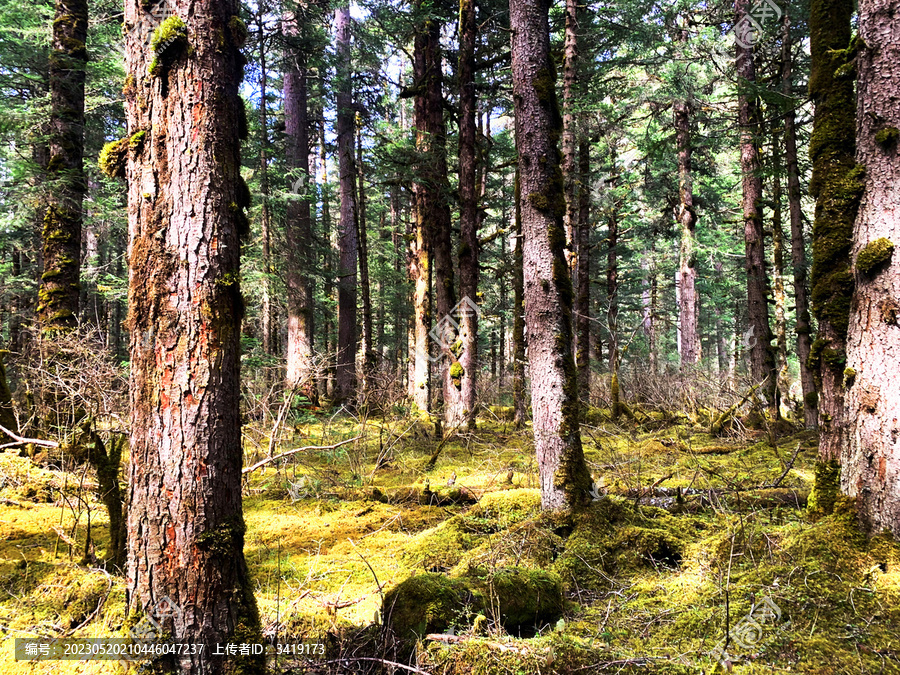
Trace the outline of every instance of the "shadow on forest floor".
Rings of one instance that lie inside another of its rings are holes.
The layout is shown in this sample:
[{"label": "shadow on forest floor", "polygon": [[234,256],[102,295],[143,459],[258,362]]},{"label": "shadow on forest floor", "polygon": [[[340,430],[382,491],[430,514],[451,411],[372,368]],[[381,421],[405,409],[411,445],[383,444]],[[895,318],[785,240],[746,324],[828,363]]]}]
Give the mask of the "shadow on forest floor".
[{"label": "shadow on forest floor", "polygon": [[[418,672],[452,674],[613,673],[783,672],[824,673],[900,673],[900,548],[887,536],[866,540],[857,530],[851,504],[840,501],[834,515],[818,518],[807,510],[816,453],[815,436],[807,432],[781,437],[774,445],[765,438],[723,441],[694,426],[657,424],[652,433],[613,425],[598,415],[584,430],[585,454],[595,478],[595,501],[579,515],[541,513],[531,435],[499,420],[481,420],[477,433],[457,435],[444,444],[433,468],[427,466],[439,444],[404,420],[330,421],[326,428],[310,419],[283,448],[327,444],[362,434],[360,441],[329,451],[308,451],[251,473],[245,485],[246,551],[267,636],[323,642],[330,665],[284,661],[279,672]],[[106,515],[88,486],[78,492],[82,476],[42,468],[8,450],[0,456],[0,671],[7,673],[124,673],[116,662],[26,664],[13,661],[12,637],[34,635],[118,636],[124,623],[123,581],[81,564],[89,521],[96,549],[106,550]],[[248,464],[258,452],[260,434],[246,447]],[[387,660],[408,666],[393,671]]]}]

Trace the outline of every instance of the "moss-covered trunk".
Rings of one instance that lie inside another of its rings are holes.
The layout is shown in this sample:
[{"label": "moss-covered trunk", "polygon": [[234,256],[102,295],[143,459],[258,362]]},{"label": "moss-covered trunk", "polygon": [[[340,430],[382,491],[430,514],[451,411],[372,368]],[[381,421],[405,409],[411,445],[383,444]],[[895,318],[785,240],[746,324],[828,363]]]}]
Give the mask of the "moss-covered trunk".
[{"label": "moss-covered trunk", "polygon": [[573,289],[564,253],[566,238],[563,220],[566,207],[558,146],[562,124],[555,89],[555,71],[550,52],[548,5],[542,0],[510,0],[513,87],[520,182],[520,205],[524,241],[523,258],[525,311],[533,409],[534,438],[541,481],[542,504],[546,509],[578,505],[589,499],[591,481],[583,454],[580,435],[577,378],[572,350],[572,317]]},{"label": "moss-covered trunk", "polygon": [[859,7],[859,32],[860,36],[857,137],[857,162],[865,168],[864,191],[853,231],[855,293],[851,307],[847,347],[847,365],[844,376],[849,443],[842,456],[841,490],[855,497],[865,527],[876,534],[885,528],[900,537],[900,456],[896,450],[900,434],[900,395],[898,339],[900,308],[900,258],[896,250],[900,237],[898,206],[900,202],[900,162],[897,155],[900,142],[900,108],[897,104],[897,93],[900,89],[900,33],[897,22],[900,11],[899,0],[861,0]]},{"label": "moss-covered trunk", "polygon": [[[17,423],[13,408],[11,392],[8,383],[4,361],[5,354],[9,353],[4,350],[0,350],[0,425],[17,435],[18,433]],[[0,438],[6,438],[3,434]]]},{"label": "moss-covered trunk", "polygon": [[86,186],[83,163],[86,48],[88,9],[87,0],[57,0],[52,30],[52,39],[49,63],[50,79],[49,161],[45,170],[50,187],[42,228],[42,248],[44,268],[41,278],[37,316],[43,330],[70,329],[77,325],[79,308],[82,207]]},{"label": "moss-covered trunk", "polygon": [[850,263],[852,231],[860,194],[862,169],[855,164],[855,123],[854,68],[848,65],[853,0],[812,0],[810,18],[812,67],[808,90],[816,107],[809,152],[813,170],[809,188],[816,201],[813,229],[813,261],[811,273],[811,292],[812,308],[818,323],[818,334],[811,347],[810,364],[819,377],[820,458],[827,463],[837,461],[847,441],[847,421],[844,412],[844,388],[845,348],[853,284]]}]

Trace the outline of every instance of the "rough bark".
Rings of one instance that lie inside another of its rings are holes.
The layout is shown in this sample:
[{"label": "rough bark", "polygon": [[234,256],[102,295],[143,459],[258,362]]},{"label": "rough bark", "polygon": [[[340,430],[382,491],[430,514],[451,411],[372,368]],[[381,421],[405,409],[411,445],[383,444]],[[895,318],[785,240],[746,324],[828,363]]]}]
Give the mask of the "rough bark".
[{"label": "rough bark", "polygon": [[83,163],[86,48],[88,13],[87,0],[56,0],[49,63],[50,114],[49,131],[49,160],[46,167],[47,180],[50,184],[42,230],[43,273],[41,277],[37,318],[44,331],[72,329],[78,324],[82,223],[82,207],[86,186]]},{"label": "rough bark", "polygon": [[264,14],[261,10],[256,13],[257,25],[257,38],[259,45],[260,91],[259,119],[260,129],[259,167],[261,204],[260,217],[261,242],[263,269],[261,296],[261,327],[263,352],[270,355],[275,353],[274,327],[271,293],[271,280],[273,273],[271,246],[272,215],[269,202],[270,186],[268,173],[269,159],[268,117],[267,101],[268,93],[267,40],[264,27]]},{"label": "rough bark", "polygon": [[[322,266],[324,273],[324,279],[323,284],[325,297],[334,299],[334,285],[333,278],[334,266],[333,262],[335,253],[334,249],[331,213],[331,189],[329,184],[325,132],[324,112],[320,106],[317,110],[317,133],[319,170],[321,174],[320,180],[322,199],[322,218],[321,239],[323,243]],[[323,332],[323,340],[325,352],[335,358],[330,358],[325,368],[325,381],[322,389],[325,396],[332,396],[334,392],[336,355],[334,322],[332,312],[327,312]]]},{"label": "rough bark", "polygon": [[577,79],[578,55],[578,0],[565,0],[564,50],[563,59],[563,122],[562,145],[562,166],[566,204],[565,221],[565,228],[568,247],[566,253],[571,270],[575,270],[576,240],[576,228],[578,215],[577,186],[578,182],[576,162],[576,118],[574,112]]},{"label": "rough bark", "polygon": [[360,348],[362,353],[362,368],[361,391],[363,400],[367,399],[372,390],[373,380],[377,361],[373,339],[373,316],[371,298],[371,288],[369,274],[369,264],[366,205],[362,140],[362,134],[357,134],[357,170],[359,182],[357,233],[359,272],[359,287],[361,299],[361,320],[362,328]]},{"label": "rough bark", "polygon": [[838,461],[847,440],[847,421],[844,412],[843,372],[846,364],[845,347],[854,282],[850,267],[851,240],[862,186],[859,180],[863,171],[857,168],[855,156],[855,99],[853,78],[835,74],[847,62],[851,31],[850,22],[853,6],[852,0],[815,0],[811,5],[810,21],[812,66],[809,89],[815,108],[809,152],[813,170],[809,189],[816,202],[813,229],[813,264],[811,274],[811,297],[813,311],[818,321],[818,334],[811,348],[810,363],[819,376],[820,458],[824,461]]},{"label": "rough bark", "polygon": [[853,255],[856,286],[851,310],[847,346],[846,409],[849,426],[849,442],[842,457],[841,489],[857,499],[858,513],[865,528],[874,534],[889,529],[895,537],[900,535],[900,457],[896,451],[900,430],[900,393],[897,375],[900,359],[897,351],[900,286],[900,263],[895,247],[900,240],[900,221],[897,216],[900,199],[900,164],[897,157],[900,138],[900,109],[897,104],[897,92],[900,88],[900,34],[896,28],[900,9],[899,0],[861,0],[859,7],[859,35],[864,45],[858,57],[857,163],[865,167],[864,190],[853,230]]},{"label": "rough bark", "polygon": [[578,219],[576,227],[576,295],[575,300],[576,352],[575,357],[578,376],[580,398],[587,402],[590,397],[590,220],[591,197],[590,164],[590,141],[584,134],[579,140],[579,198]]},{"label": "rough bark", "polygon": [[[762,209],[762,188],[761,165],[757,141],[758,125],[758,101],[753,88],[756,82],[756,70],[753,55],[753,48],[740,41],[736,43],[736,66],[739,82],[740,161],[742,176],[742,205],[745,245],[745,262],[747,277],[747,302],[751,332],[748,336],[750,343],[750,368],[753,379],[762,384],[761,390],[767,406],[773,417],[777,415],[777,406],[775,394],[776,378],[773,354],[771,348],[772,335],[769,323]],[[738,24],[748,15],[749,0],[736,0],[735,4]]]},{"label": "rough bark", "polygon": [[700,342],[699,338],[696,281],[695,227],[697,218],[693,203],[692,180],[691,101],[679,100],[674,103],[674,123],[675,129],[679,187],[679,201],[676,211],[676,219],[680,227],[679,276],[679,311],[680,345],[679,354],[682,368],[695,365],[700,361]]},{"label": "rough bark", "polygon": [[796,347],[799,363],[805,425],[810,428],[817,426],[817,402],[815,375],[809,364],[812,331],[809,309],[809,293],[807,275],[807,261],[802,217],[801,196],[796,138],[796,118],[793,100],[792,73],[792,47],[788,7],[785,5],[782,56],[782,92],[787,102],[784,123],[785,153],[791,238],[791,259],[795,295],[796,337]]},{"label": "rough bark", "polygon": [[787,358],[786,295],[784,283],[784,236],[782,222],[782,187],[781,180],[782,166],[780,142],[781,137],[778,120],[772,123],[772,163],[773,167],[772,208],[772,288],[774,303],[775,337],[776,358],[775,363],[777,375],[776,382],[776,390],[779,400],[788,400],[790,383],[789,378]]},{"label": "rough bark", "polygon": [[552,509],[578,506],[587,499],[591,481],[584,459],[580,437],[577,377],[572,350],[572,316],[573,290],[564,252],[566,241],[564,225],[565,203],[558,145],[562,124],[555,91],[555,73],[549,45],[548,4],[543,0],[510,0],[513,87],[520,180],[520,203],[524,244],[523,255],[525,308],[532,395],[534,439],[541,482],[542,507]]},{"label": "rough bark", "polygon": [[[248,191],[240,176],[239,136],[244,121],[239,89],[244,61],[239,49],[246,34],[235,0],[178,1],[173,8],[176,15],[155,32],[151,50],[145,45],[152,18],[140,0],[129,0],[125,6],[127,80],[124,94],[131,142],[127,155],[129,242],[129,295],[131,436],[129,482],[127,592],[129,611],[154,615],[164,630],[181,643],[261,642],[262,638],[253,590],[243,553],[244,533],[241,500],[241,447],[239,365],[240,329],[243,305],[240,289],[240,236],[247,233]],[[265,660],[259,656],[217,657],[208,646],[201,653],[167,657],[162,670],[197,675],[212,673],[263,673]],[[159,605],[166,597],[180,610],[162,617]]]},{"label": "rough bark", "polygon": [[[310,203],[313,187],[311,179],[307,73],[306,56],[298,50],[287,53],[283,85],[285,128],[285,156],[287,169],[295,176],[291,184],[300,186],[299,194],[294,194],[287,204],[285,220],[285,272],[287,315],[286,385],[290,390],[300,385],[300,391],[314,406],[318,399],[314,368],[314,312],[312,275],[316,265],[314,257],[314,243]],[[290,16],[284,23],[285,36],[296,38],[299,32],[296,17]]]},{"label": "rough bark", "polygon": [[[476,125],[475,50],[477,32],[475,0],[460,0],[460,38],[459,61],[460,111],[459,153],[459,192],[460,200],[459,297],[477,303],[479,272],[479,238],[478,177],[476,151]],[[465,419],[466,426],[471,429],[475,428],[476,408],[478,314],[470,308],[459,316],[459,338],[460,346],[458,376],[462,409],[461,414]]]},{"label": "rough bark", "polygon": [[618,347],[618,321],[619,307],[618,288],[619,284],[618,275],[618,213],[614,210],[607,216],[607,267],[606,271],[607,311],[607,322],[609,333],[609,344],[608,355],[610,372],[616,372],[618,367],[619,352]]},{"label": "rough bark", "polygon": [[338,276],[338,343],[334,397],[335,402],[342,403],[355,396],[357,384],[356,371],[356,353],[358,345],[357,316],[357,269],[358,261],[356,185],[356,170],[354,158],[355,120],[352,98],[350,35],[351,21],[348,3],[335,9],[335,35],[337,55],[337,136],[340,183],[340,218],[338,244],[339,253]]}]

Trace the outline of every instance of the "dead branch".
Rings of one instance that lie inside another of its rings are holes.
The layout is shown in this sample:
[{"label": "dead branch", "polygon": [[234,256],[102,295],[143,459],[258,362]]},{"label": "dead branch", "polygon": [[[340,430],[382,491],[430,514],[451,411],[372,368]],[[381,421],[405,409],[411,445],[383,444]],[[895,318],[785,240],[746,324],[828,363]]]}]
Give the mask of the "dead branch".
[{"label": "dead branch", "polygon": [[242,469],[242,474],[246,474],[258,468],[267,464],[298,453],[310,450],[332,450],[352,442],[359,440],[362,436],[357,436],[329,446],[307,446],[300,448],[290,450],[271,457],[266,458],[248,467]]},{"label": "dead branch", "polygon": [[26,438],[19,436],[8,429],[0,425],[0,430],[15,441],[15,443],[3,445],[6,447],[19,444],[32,444],[46,447],[59,448],[60,444],[54,441],[38,439]]}]

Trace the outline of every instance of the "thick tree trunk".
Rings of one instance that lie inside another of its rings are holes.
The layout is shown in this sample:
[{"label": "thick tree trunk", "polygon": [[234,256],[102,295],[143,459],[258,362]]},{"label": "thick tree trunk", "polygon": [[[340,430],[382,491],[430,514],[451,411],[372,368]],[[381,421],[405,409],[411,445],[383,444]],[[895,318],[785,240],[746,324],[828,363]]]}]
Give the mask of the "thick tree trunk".
[{"label": "thick tree trunk", "polygon": [[[740,160],[742,175],[742,203],[745,244],[745,261],[747,276],[747,301],[751,333],[748,337],[751,345],[750,352],[751,377],[762,385],[761,389],[768,408],[773,417],[777,415],[775,366],[771,347],[772,335],[769,323],[762,209],[762,188],[761,165],[758,147],[758,101],[751,89],[755,84],[756,76],[752,45],[746,47],[742,41],[737,41],[736,66],[739,83]],[[749,0],[736,0],[735,6],[738,24],[748,15]]]},{"label": "thick tree trunk", "polygon": [[900,138],[900,109],[897,104],[897,93],[900,88],[900,34],[896,28],[900,9],[899,0],[861,0],[859,7],[859,34],[864,45],[858,57],[857,163],[865,168],[864,190],[853,232],[853,253],[856,287],[851,311],[847,345],[846,410],[850,428],[849,443],[842,457],[841,490],[856,498],[861,521],[868,531],[877,533],[885,529],[900,537],[900,457],[896,450],[900,427],[900,384],[897,377],[900,359],[897,349],[900,288],[900,257],[895,249],[900,240],[898,208],[900,201],[900,166],[898,162],[898,142]]},{"label": "thick tree trunk", "polygon": [[335,10],[335,34],[337,57],[337,137],[340,180],[340,203],[338,291],[338,344],[334,398],[336,403],[342,403],[355,396],[357,387],[356,366],[356,354],[358,345],[357,320],[357,270],[358,260],[356,186],[356,170],[354,158],[355,118],[352,99],[350,36],[351,19],[348,4],[344,4]]},{"label": "thick tree trunk", "polygon": [[514,416],[513,422],[516,428],[521,428],[526,423],[526,402],[525,379],[526,357],[525,331],[523,234],[521,210],[521,190],[520,173],[517,165],[514,181],[514,201],[515,209],[514,224],[515,238],[513,264],[513,347],[513,394]]},{"label": "thick tree trunk", "polygon": [[459,333],[460,349],[457,371],[460,388],[462,415],[468,428],[474,430],[476,419],[476,408],[478,314],[474,309],[477,299],[479,272],[479,237],[478,178],[476,154],[476,125],[475,48],[477,32],[475,0],[460,0],[460,39],[459,62],[460,102],[459,164],[460,224],[459,266],[460,286],[460,297],[465,303],[466,311],[460,313],[458,320],[460,325]]},{"label": "thick tree trunk", "polygon": [[557,140],[562,130],[555,90],[555,73],[550,53],[548,5],[544,0],[510,0],[513,86],[521,191],[521,214],[524,239],[524,293],[533,407],[534,439],[540,475],[543,508],[553,509],[578,506],[587,500],[591,482],[581,446],[577,378],[572,350],[572,315],[573,291],[565,256],[566,237],[563,220],[566,209]]},{"label": "thick tree trunk", "polygon": [[577,285],[575,300],[576,352],[575,358],[578,372],[579,396],[583,401],[588,402],[590,398],[590,225],[591,190],[590,173],[590,140],[584,134],[579,141],[579,175],[580,181],[578,219],[576,230],[576,281]]},{"label": "thick tree trunk", "polygon": [[[210,647],[217,642],[262,642],[259,618],[243,550],[244,534],[241,501],[241,448],[239,366],[240,328],[244,308],[239,286],[241,235],[247,233],[248,191],[240,176],[239,137],[242,113],[239,89],[244,61],[239,49],[246,34],[235,0],[178,1],[173,8],[178,16],[166,20],[168,40],[154,39],[155,49],[147,49],[146,39],[152,19],[140,0],[130,0],[124,5],[128,77],[124,94],[131,142],[128,153],[129,283],[131,358],[131,432],[129,485],[127,590],[129,610],[150,615],[178,642],[207,644],[202,652],[174,656],[163,668],[187,674],[264,672],[263,656],[216,656]],[[167,598],[174,606],[166,617],[161,614]]]},{"label": "thick tree trunk", "polygon": [[809,428],[817,427],[817,411],[815,375],[809,364],[812,331],[809,309],[809,290],[807,284],[807,263],[802,216],[801,195],[796,138],[795,110],[793,102],[791,41],[789,13],[785,5],[782,56],[782,92],[788,102],[785,114],[785,154],[791,234],[791,259],[795,294],[796,316],[797,355],[799,362],[805,424]]},{"label": "thick tree trunk", "polygon": [[838,461],[847,441],[847,422],[844,406],[844,389],[845,347],[854,282],[850,267],[851,241],[862,185],[859,180],[863,171],[857,170],[855,154],[855,100],[853,79],[846,77],[837,77],[835,72],[846,63],[851,31],[852,0],[813,0],[810,9],[810,25],[812,66],[809,89],[815,107],[813,130],[810,142],[810,156],[813,171],[809,189],[816,202],[813,230],[813,263],[811,277],[811,298],[818,323],[818,335],[811,348],[810,360],[819,377],[820,458],[826,462]]},{"label": "thick tree trunk", "polygon": [[[296,51],[287,55],[283,86],[285,123],[285,143],[286,165],[294,174],[291,184],[300,187],[287,203],[285,223],[285,276],[287,296],[287,329],[286,384],[289,390],[300,385],[300,390],[314,406],[318,401],[314,369],[314,313],[312,271],[316,268],[310,201],[315,189],[311,179],[306,55]],[[285,23],[285,34],[290,37],[298,36],[297,18],[292,16]]]},{"label": "thick tree trunk", "polygon": [[679,183],[679,202],[676,213],[676,219],[680,226],[679,277],[679,294],[680,360],[682,368],[698,364],[701,356],[698,323],[696,284],[696,270],[695,237],[696,215],[693,204],[692,179],[691,102],[684,100],[674,102],[674,117]]},{"label": "thick tree trunk", "polygon": [[49,64],[50,112],[49,135],[49,160],[46,168],[47,178],[50,184],[42,230],[43,272],[41,279],[37,317],[44,331],[74,328],[78,324],[83,199],[86,188],[83,162],[86,47],[88,16],[88,0],[56,0]]}]

